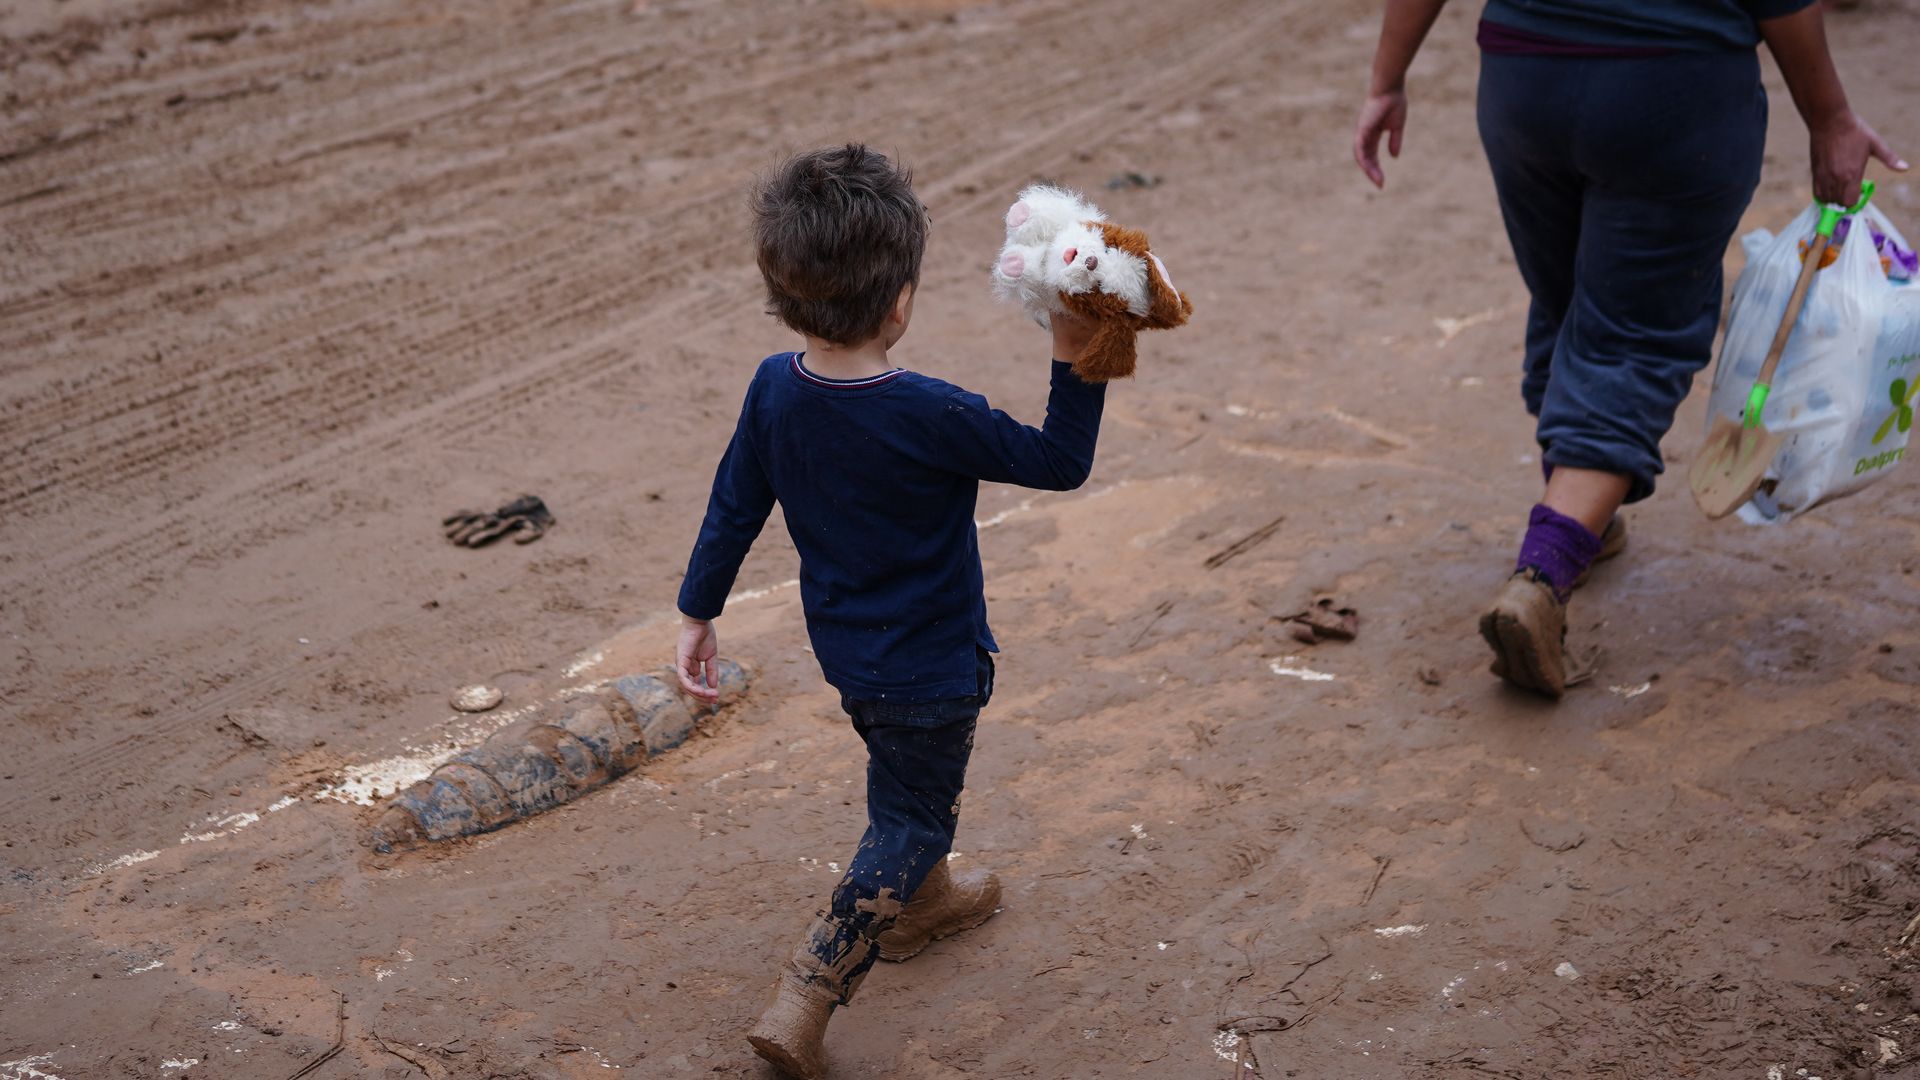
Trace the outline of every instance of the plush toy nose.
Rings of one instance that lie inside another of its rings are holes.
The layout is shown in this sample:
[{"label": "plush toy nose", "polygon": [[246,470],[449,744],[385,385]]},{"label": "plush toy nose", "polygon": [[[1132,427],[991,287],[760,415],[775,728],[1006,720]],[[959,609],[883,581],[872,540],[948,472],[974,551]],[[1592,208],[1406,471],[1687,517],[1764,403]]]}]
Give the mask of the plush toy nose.
[{"label": "plush toy nose", "polygon": [[1085,262],[1086,269],[1090,272],[1097,269],[1098,262],[1097,257],[1089,255]]},{"label": "plush toy nose", "polygon": [[1077,249],[1069,247],[1063,254],[1063,262],[1070,265],[1074,262],[1078,254]]}]

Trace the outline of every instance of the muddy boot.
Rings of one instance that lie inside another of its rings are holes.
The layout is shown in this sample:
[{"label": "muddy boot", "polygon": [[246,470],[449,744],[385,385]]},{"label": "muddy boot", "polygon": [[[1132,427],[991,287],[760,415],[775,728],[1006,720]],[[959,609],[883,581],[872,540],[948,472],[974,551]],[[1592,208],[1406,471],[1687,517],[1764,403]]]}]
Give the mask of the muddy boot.
[{"label": "muddy boot", "polygon": [[1600,563],[1616,557],[1622,553],[1627,545],[1627,528],[1625,519],[1616,514],[1608,523],[1601,536],[1601,546],[1592,563],[1575,580],[1572,587],[1576,589],[1581,588],[1589,579],[1594,568]]},{"label": "muddy boot", "polygon": [[1535,571],[1521,570],[1510,577],[1490,608],[1481,616],[1479,631],[1495,654],[1490,671],[1511,684],[1558,699],[1563,696],[1567,683],[1564,654],[1565,606],[1556,596],[1551,585]]},{"label": "muddy boot", "polygon": [[774,1000],[747,1036],[754,1052],[797,1080],[820,1080],[827,1075],[823,1036],[834,1008],[849,1001],[871,963],[876,949],[875,938],[852,930],[830,914],[823,913],[816,918],[784,967],[775,988]]},{"label": "muddy boot", "polygon": [[919,953],[933,941],[980,925],[995,913],[1002,891],[999,878],[984,868],[971,869],[957,877],[950,875],[946,859],[941,859],[927,876],[891,928],[877,937],[880,957],[890,962],[902,962]]}]

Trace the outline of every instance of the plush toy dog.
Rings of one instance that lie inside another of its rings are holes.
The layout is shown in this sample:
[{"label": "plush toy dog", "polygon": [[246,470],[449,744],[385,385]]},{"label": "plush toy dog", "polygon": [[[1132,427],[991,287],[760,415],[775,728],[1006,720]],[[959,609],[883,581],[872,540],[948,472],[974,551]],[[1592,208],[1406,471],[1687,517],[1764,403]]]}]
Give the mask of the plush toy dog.
[{"label": "plush toy dog", "polygon": [[1136,337],[1139,330],[1173,328],[1185,323],[1193,305],[1174,288],[1164,264],[1150,252],[1146,234],[1108,222],[1102,212],[1076,193],[1047,185],[1033,185],[1024,190],[1005,216],[1007,238],[992,274],[998,295],[1019,304],[1045,328],[1051,312],[1066,311],[1097,323],[1098,329],[1073,370],[1084,380],[1097,383],[1133,375],[1136,364]]}]

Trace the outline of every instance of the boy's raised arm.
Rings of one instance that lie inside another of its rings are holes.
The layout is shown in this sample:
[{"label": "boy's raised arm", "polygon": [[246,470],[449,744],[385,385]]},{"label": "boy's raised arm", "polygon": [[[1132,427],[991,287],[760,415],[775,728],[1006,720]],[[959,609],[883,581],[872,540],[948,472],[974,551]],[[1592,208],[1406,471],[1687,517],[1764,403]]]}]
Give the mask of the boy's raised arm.
[{"label": "boy's raised arm", "polygon": [[1093,324],[1070,315],[1056,314],[1052,317],[1053,349],[1052,380],[1046,420],[1041,428],[1031,427],[992,407],[979,395],[955,389],[944,416],[952,468],[980,479],[1048,490],[1072,490],[1084,483],[1091,471],[1104,403],[1105,384],[1088,384],[1073,374],[1069,361],[1077,359],[1085,349],[1094,329]]}]

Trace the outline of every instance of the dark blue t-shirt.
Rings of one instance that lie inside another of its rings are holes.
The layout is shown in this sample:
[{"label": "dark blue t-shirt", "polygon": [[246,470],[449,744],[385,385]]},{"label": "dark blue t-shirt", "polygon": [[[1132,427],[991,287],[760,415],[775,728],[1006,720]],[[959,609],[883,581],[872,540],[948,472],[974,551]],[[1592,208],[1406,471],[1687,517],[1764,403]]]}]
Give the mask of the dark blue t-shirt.
[{"label": "dark blue t-shirt", "polygon": [[735,434],[718,468],[709,505],[679,596],[682,613],[707,620],[719,615],[742,562],[777,499],[801,560],[801,594],[812,645],[828,683],[855,699],[915,702],[969,696],[977,691],[977,646],[997,652],[987,621],[974,515],[979,480],[1053,490],[1076,489],[1090,474],[1104,401],[1104,385],[1088,385],[1056,361],[1044,428],[1024,426],[974,393],[904,369],[857,381],[826,380],[806,370],[800,355],[783,352],[762,362],[747,391]]},{"label": "dark blue t-shirt", "polygon": [[1757,21],[1794,13],[1810,5],[1815,0],[1489,0],[1482,17],[1489,22],[1562,41],[1627,49],[1655,47],[1686,51],[1724,51],[1752,49],[1761,41]]}]

